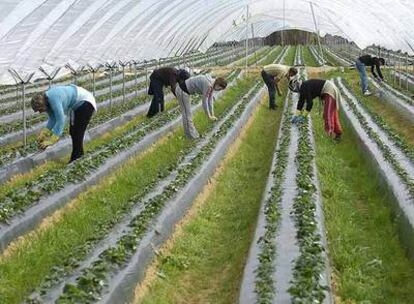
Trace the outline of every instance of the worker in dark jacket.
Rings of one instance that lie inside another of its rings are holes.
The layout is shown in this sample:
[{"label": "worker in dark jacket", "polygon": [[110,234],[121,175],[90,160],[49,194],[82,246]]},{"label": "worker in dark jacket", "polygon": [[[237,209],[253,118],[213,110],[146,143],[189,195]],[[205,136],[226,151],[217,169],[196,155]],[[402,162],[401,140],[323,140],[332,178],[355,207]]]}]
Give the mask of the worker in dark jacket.
[{"label": "worker in dark jacket", "polygon": [[146,117],[152,117],[158,113],[164,111],[164,96],[163,87],[169,87],[174,95],[177,83],[184,81],[190,77],[189,72],[183,69],[178,70],[178,69],[171,67],[165,67],[154,70],[150,77],[150,83],[148,93],[150,95],[154,95],[148,112]]},{"label": "worker in dark jacket", "polygon": [[[339,91],[335,84],[328,80],[316,79],[311,79],[303,82],[295,78],[289,81],[289,88],[292,92],[299,93],[299,99],[296,112],[292,120],[292,123],[300,123],[304,122],[309,113],[312,109],[313,105],[313,99],[319,97],[324,104],[324,112],[323,116],[325,125],[325,130],[329,136],[335,136],[335,139],[339,140],[342,133],[342,128],[339,119],[339,105],[341,96]],[[303,109],[306,103],[306,110]]]},{"label": "worker in dark jacket", "polygon": [[[366,71],[366,66],[370,66],[371,68],[371,72],[376,80],[383,81],[384,79],[380,66],[385,65],[385,61],[383,58],[373,57],[370,55],[364,55],[360,57],[359,57],[357,61],[356,62],[356,67],[360,75],[361,81],[361,89],[363,94],[367,96],[371,95],[371,93],[368,89],[368,79]],[[375,72],[374,67],[376,69],[377,75]]]}]

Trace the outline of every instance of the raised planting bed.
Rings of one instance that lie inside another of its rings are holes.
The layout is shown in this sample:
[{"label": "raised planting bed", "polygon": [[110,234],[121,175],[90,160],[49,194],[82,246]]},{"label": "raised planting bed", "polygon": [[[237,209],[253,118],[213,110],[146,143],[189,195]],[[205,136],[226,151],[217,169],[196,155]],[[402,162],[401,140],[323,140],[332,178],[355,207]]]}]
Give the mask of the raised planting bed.
[{"label": "raised planting bed", "polygon": [[321,66],[320,65],[311,52],[309,46],[305,46],[303,49],[303,58],[306,66],[315,67]]},{"label": "raised planting bed", "polygon": [[303,59],[302,56],[303,58],[302,46],[300,45],[299,44],[296,48],[294,63],[295,66],[299,66],[304,65]]},{"label": "raised planting bed", "polygon": [[346,118],[350,121],[353,128],[360,139],[360,144],[372,160],[373,166],[389,188],[395,199],[396,204],[393,206],[398,219],[398,223],[401,232],[400,237],[410,256],[414,258],[414,206],[413,202],[414,188],[414,183],[413,179],[414,171],[412,170],[413,164],[409,159],[407,154],[398,147],[395,138],[387,134],[386,127],[381,129],[363,108],[345,86],[340,78],[336,80],[343,94],[343,105],[342,110]]},{"label": "raised planting bed", "polygon": [[389,85],[385,83],[379,83],[370,77],[369,79],[371,83],[375,88],[376,94],[381,100],[385,100],[393,105],[400,111],[401,115],[409,119],[414,123],[414,99],[413,99]]},{"label": "raised planting bed", "polygon": [[257,64],[262,66],[274,63],[280,55],[283,50],[284,49],[280,46],[275,46],[277,47],[273,47],[267,56],[263,57],[262,59],[257,62]]},{"label": "raised planting bed", "polygon": [[289,46],[287,50],[286,49],[286,54],[284,56],[282,61],[280,62],[283,64],[291,66],[294,65],[295,56],[296,52],[296,47],[292,46]]},{"label": "raised planting bed", "polygon": [[322,204],[317,178],[314,160],[314,148],[309,120],[298,128],[291,125],[291,111],[295,109],[296,104],[288,101],[292,96],[288,96],[285,102],[284,114],[272,167],[259,215],[258,224],[245,270],[239,299],[239,303],[333,303],[332,296],[329,291],[330,285],[329,280],[330,274],[325,249],[326,245],[321,204]]}]

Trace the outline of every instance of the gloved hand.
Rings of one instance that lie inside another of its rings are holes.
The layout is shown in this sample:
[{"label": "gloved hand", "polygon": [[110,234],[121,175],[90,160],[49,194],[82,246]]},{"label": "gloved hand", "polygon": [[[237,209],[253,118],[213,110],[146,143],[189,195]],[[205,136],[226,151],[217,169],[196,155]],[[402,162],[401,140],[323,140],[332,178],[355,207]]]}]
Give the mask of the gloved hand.
[{"label": "gloved hand", "polygon": [[297,110],[291,122],[294,124],[299,124],[304,123],[307,116],[308,116],[309,112],[305,110],[303,111],[301,111]]},{"label": "gloved hand", "polygon": [[40,148],[45,149],[50,146],[54,144],[60,139],[58,138],[60,137],[53,134],[49,137],[44,139],[40,144]]},{"label": "gloved hand", "polygon": [[53,134],[51,130],[47,128],[43,128],[40,133],[37,139],[39,143],[43,141],[48,137],[49,137]]},{"label": "gloved hand", "polygon": [[210,116],[209,119],[213,121],[217,121],[218,119],[218,118],[214,116]]}]

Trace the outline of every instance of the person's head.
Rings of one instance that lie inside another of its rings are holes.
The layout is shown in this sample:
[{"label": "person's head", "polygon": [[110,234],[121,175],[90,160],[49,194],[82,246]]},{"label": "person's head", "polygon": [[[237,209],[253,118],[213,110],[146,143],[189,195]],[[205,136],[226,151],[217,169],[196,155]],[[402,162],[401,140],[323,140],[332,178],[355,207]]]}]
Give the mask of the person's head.
[{"label": "person's head", "polygon": [[381,66],[384,66],[385,64],[385,59],[383,58],[379,58],[379,62]]},{"label": "person's head", "polygon": [[289,79],[294,76],[296,76],[298,72],[297,68],[293,67],[291,67],[290,69],[289,67],[288,73],[286,75],[287,79]]},{"label": "person's head", "polygon": [[218,77],[217,79],[216,77],[214,84],[213,83],[213,88],[215,91],[219,91],[224,90],[227,86],[227,82],[224,78],[220,77]]},{"label": "person's head", "polygon": [[34,112],[40,112],[40,113],[48,111],[47,110],[47,99],[45,94],[43,93],[38,93],[33,96],[31,100],[31,106]]},{"label": "person's head", "polygon": [[290,80],[288,86],[289,90],[293,92],[298,93],[300,92],[300,88],[302,83],[301,80],[297,79],[298,78],[294,78]]}]

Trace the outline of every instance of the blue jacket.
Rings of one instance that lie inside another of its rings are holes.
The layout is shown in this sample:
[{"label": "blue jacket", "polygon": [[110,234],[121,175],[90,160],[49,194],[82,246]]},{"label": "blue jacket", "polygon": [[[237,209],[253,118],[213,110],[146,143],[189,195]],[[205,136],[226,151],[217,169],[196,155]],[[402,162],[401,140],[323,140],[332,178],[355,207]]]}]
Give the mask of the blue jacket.
[{"label": "blue jacket", "polygon": [[77,90],[76,86],[72,85],[68,85],[66,86],[54,86],[45,92],[47,98],[48,104],[48,108],[47,113],[49,117],[47,124],[47,128],[51,130],[56,136],[61,136],[63,132],[66,117],[70,111],[74,111],[83,104],[83,101],[78,101]]}]

